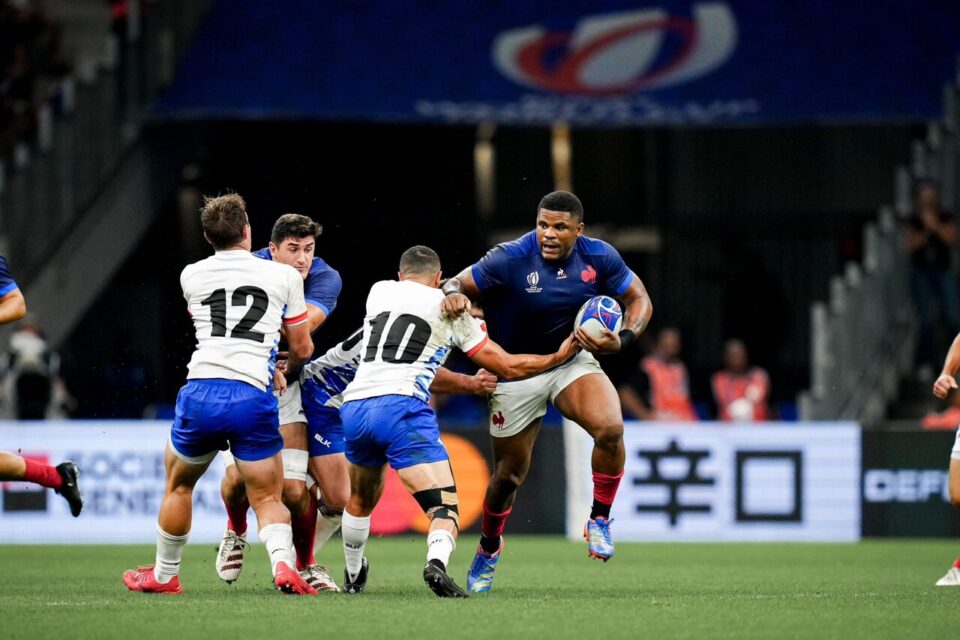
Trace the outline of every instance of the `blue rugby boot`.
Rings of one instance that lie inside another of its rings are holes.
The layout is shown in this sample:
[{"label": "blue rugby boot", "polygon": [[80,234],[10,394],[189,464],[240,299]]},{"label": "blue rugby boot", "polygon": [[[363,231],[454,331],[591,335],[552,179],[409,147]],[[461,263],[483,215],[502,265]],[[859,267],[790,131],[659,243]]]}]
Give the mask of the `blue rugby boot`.
[{"label": "blue rugby boot", "polygon": [[468,570],[467,585],[469,592],[478,593],[488,592],[492,586],[496,566],[500,558],[504,545],[503,537],[501,537],[500,545],[497,551],[492,554],[488,554],[478,545],[477,551],[471,564]]},{"label": "blue rugby boot", "polygon": [[584,533],[584,537],[588,543],[588,557],[600,559],[605,562],[614,556],[614,544],[610,530],[610,525],[612,521],[598,515],[595,519],[588,520],[585,526]]}]

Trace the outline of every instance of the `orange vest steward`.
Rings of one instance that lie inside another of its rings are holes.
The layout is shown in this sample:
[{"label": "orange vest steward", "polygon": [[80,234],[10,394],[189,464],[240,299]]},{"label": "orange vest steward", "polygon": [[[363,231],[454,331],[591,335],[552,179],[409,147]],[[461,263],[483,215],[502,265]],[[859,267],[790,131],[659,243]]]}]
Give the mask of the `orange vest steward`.
[{"label": "orange vest steward", "polygon": [[[766,404],[770,386],[769,377],[763,369],[755,367],[750,369],[743,375],[739,375],[723,370],[714,374],[711,381],[715,400],[718,406],[719,418],[725,421],[733,420],[730,411],[730,405],[737,400],[747,398],[753,403],[753,420],[761,421],[769,419],[769,412]],[[752,387],[753,391],[748,396],[748,390]]]},{"label": "orange vest steward", "polygon": [[641,366],[650,378],[651,405],[657,420],[667,420],[692,421],[699,420],[690,398],[687,370],[682,361],[667,362],[653,356],[647,356],[641,362]]}]

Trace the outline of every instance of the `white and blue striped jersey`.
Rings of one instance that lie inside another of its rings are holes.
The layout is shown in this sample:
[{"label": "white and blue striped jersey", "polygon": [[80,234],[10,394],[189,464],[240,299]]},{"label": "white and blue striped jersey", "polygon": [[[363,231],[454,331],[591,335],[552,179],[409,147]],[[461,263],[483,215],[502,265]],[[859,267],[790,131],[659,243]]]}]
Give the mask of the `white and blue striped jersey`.
[{"label": "white and blue striped jersey", "polygon": [[322,406],[337,409],[343,404],[343,393],[349,383],[354,379],[360,360],[363,329],[359,329],[349,337],[303,367],[301,374],[301,389],[306,389],[309,384],[311,396]]},{"label": "white and blue striped jersey", "polygon": [[240,380],[262,389],[271,386],[276,363],[281,324],[291,326],[308,321],[303,289],[303,279],[293,267],[279,263],[262,260],[243,250],[217,251],[213,256],[184,267],[180,277],[181,285],[196,332],[197,346],[188,365],[188,379],[217,379]]},{"label": "white and blue striped jersey", "polygon": [[360,349],[361,359],[354,379],[344,391],[343,402],[387,395],[402,395],[415,397],[427,402],[430,396],[429,389],[437,371],[454,346],[470,356],[482,348],[488,340],[484,323],[466,313],[454,319],[441,316],[440,304],[444,297],[440,290],[409,280],[399,281],[382,281],[374,284],[368,295],[363,333]]}]

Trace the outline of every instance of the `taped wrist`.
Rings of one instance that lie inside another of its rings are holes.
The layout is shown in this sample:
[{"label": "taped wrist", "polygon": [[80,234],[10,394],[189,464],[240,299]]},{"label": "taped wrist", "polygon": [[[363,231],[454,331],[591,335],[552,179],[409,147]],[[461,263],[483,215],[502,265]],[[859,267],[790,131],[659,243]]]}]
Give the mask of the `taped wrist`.
[{"label": "taped wrist", "polygon": [[461,293],[461,285],[460,281],[456,278],[450,278],[440,287],[445,296]]},{"label": "taped wrist", "polygon": [[624,329],[618,333],[620,340],[621,346],[621,350],[627,347],[636,341],[637,337],[636,333],[629,329]]},{"label": "taped wrist", "polygon": [[451,520],[459,531],[458,497],[455,486],[428,489],[415,492],[413,496],[429,519],[442,518]]}]

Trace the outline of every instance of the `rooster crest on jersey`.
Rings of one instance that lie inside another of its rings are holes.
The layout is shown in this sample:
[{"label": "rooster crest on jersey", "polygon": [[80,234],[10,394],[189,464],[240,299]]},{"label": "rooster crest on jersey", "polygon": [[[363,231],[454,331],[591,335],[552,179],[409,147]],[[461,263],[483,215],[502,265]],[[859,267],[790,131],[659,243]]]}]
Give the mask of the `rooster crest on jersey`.
[{"label": "rooster crest on jersey", "polygon": [[622,311],[618,302],[609,296],[596,296],[587,301],[581,308],[576,317],[575,326],[584,328],[586,332],[599,339],[602,335],[602,329],[606,328],[615,333],[619,333],[622,323]]}]

